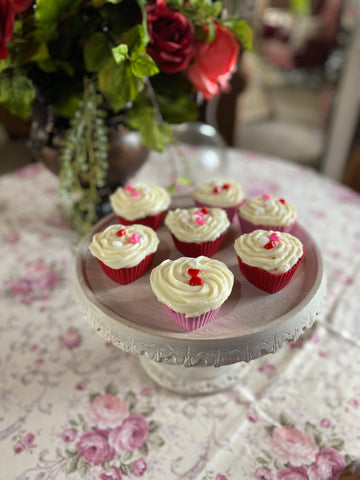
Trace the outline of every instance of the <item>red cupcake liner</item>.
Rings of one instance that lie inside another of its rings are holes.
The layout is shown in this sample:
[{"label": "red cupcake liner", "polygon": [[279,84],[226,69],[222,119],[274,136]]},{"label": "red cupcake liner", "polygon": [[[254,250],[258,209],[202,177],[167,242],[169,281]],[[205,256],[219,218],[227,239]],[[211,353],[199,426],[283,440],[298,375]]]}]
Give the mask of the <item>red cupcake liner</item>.
[{"label": "red cupcake liner", "polygon": [[99,264],[106,275],[112,280],[122,285],[126,285],[133,282],[145,274],[150,267],[154,254],[154,253],[147,255],[137,266],[126,268],[114,269],[108,266],[101,261],[97,258]]},{"label": "red cupcake liner", "polygon": [[239,213],[239,215],[238,216],[242,232],[243,233],[250,233],[255,230],[260,229],[270,231],[270,230],[285,233],[290,233],[291,230],[295,223],[296,222],[294,222],[287,226],[269,225],[267,225],[255,224],[242,218]]},{"label": "red cupcake liner", "polygon": [[125,218],[118,215],[117,216],[118,219],[121,224],[125,226],[136,224],[139,224],[150,227],[154,230],[158,229],[161,223],[165,213],[165,211],[162,211],[155,215],[137,219],[131,221],[126,219]]},{"label": "red cupcake liner", "polygon": [[196,206],[200,207],[217,208],[221,208],[226,211],[229,221],[232,222],[235,220],[237,213],[238,210],[245,200],[242,201],[238,204],[233,206],[227,207],[216,207],[216,206],[203,203],[196,200],[194,200]]},{"label": "red cupcake liner", "polygon": [[212,257],[219,249],[225,237],[226,233],[225,233],[219,237],[215,240],[201,243],[202,244],[188,242],[184,242],[179,240],[172,234],[171,234],[175,245],[178,250],[185,256],[192,257],[197,257],[203,255],[203,256]]},{"label": "red cupcake liner", "polygon": [[303,251],[303,255],[293,267],[286,272],[279,274],[275,274],[271,273],[259,268],[248,265],[243,262],[239,256],[237,256],[240,270],[244,277],[251,283],[258,288],[268,293],[272,294],[277,292],[284,288],[290,281],[294,275],[296,271],[300,265],[304,257],[304,249]]},{"label": "red cupcake liner", "polygon": [[163,303],[165,309],[172,320],[178,325],[182,328],[187,331],[191,331],[202,327],[210,322],[218,313],[221,307],[221,306],[216,309],[208,311],[198,316],[192,317],[186,317],[185,314],[176,312],[169,307]]}]

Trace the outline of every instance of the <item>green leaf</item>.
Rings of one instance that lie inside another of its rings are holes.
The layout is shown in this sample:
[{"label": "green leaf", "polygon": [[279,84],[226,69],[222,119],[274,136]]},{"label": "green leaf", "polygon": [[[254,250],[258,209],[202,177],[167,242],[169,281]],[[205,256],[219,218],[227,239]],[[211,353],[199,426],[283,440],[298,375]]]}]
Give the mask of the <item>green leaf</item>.
[{"label": "green leaf", "polygon": [[132,451],[126,451],[122,457],[122,461],[125,462],[130,461],[133,456],[134,452]]},{"label": "green leaf", "polygon": [[127,45],[129,51],[133,52],[137,51],[138,52],[145,52],[146,48],[144,30],[141,25],[136,25],[128,31],[124,32],[121,36],[121,43]]},{"label": "green leaf", "polygon": [[120,469],[123,474],[123,475],[127,476],[131,474],[131,466],[127,464],[123,463],[120,465]]},{"label": "green leaf", "polygon": [[152,434],[151,436],[150,434],[147,440],[148,445],[152,448],[158,448],[162,447],[165,443],[165,442],[163,439],[163,438],[156,434]]},{"label": "green leaf", "polygon": [[160,424],[157,422],[153,420],[152,419],[149,423],[149,433],[154,433],[160,428]]},{"label": "green leaf", "polygon": [[131,55],[131,70],[134,76],[139,77],[137,78],[149,77],[158,73],[159,69],[156,64],[153,60],[148,54],[135,52],[135,53]]},{"label": "green leaf", "polygon": [[143,89],[144,81],[132,75],[130,66],[128,61],[122,63],[117,65],[113,57],[99,73],[99,89],[111,104],[115,112],[116,112],[125,107],[128,102],[134,101],[139,92]]},{"label": "green leaf", "polygon": [[251,27],[246,21],[242,20],[238,20],[231,22],[227,22],[226,25],[234,34],[242,46],[244,48],[251,51],[253,48],[253,32]]},{"label": "green leaf", "polygon": [[117,395],[118,391],[118,390],[117,386],[113,383],[109,383],[106,387],[105,389],[105,393],[115,395]]},{"label": "green leaf", "polygon": [[154,412],[155,408],[149,405],[145,406],[144,406],[140,411],[141,414],[145,416],[149,416]]},{"label": "green leaf", "polygon": [[10,55],[5,59],[0,60],[0,73],[5,70],[12,66],[12,60]]},{"label": "green leaf", "polygon": [[101,32],[97,32],[85,41],[83,48],[83,54],[85,66],[88,72],[96,72],[105,66],[111,55],[111,50],[108,41],[107,37]]},{"label": "green leaf", "polygon": [[32,102],[35,97],[35,90],[31,80],[28,79],[23,70],[19,69],[10,69],[3,72],[0,76],[0,103],[12,113],[24,119],[28,119],[30,115]]},{"label": "green leaf", "polygon": [[141,455],[143,456],[147,456],[149,452],[149,449],[146,443],[145,443],[141,446],[140,446],[138,450]]},{"label": "green leaf", "polygon": [[113,48],[112,49],[112,53],[115,60],[117,64],[118,64],[124,61],[128,53],[128,45],[124,44],[121,44]]},{"label": "green leaf", "polygon": [[41,40],[47,41],[57,33],[57,28],[58,22],[65,18],[69,17],[75,13],[82,2],[82,0],[37,0],[36,3],[35,17],[37,26],[36,37]]},{"label": "green leaf", "polygon": [[172,132],[170,126],[153,118],[149,121],[145,121],[139,131],[142,140],[146,146],[150,149],[156,150],[162,153],[172,140]]},{"label": "green leaf", "polygon": [[181,185],[186,187],[191,185],[191,180],[187,177],[180,175],[177,178],[177,182]]},{"label": "green leaf", "polygon": [[91,469],[91,465],[86,462],[85,461],[82,457],[80,457],[77,465],[77,469],[80,475],[80,476],[84,477],[90,470]]},{"label": "green leaf", "polygon": [[133,391],[128,391],[124,398],[124,399],[129,405],[129,409],[131,410],[136,406],[137,400],[136,396]]},{"label": "green leaf", "polygon": [[311,13],[311,0],[290,0],[290,8],[296,13],[300,15],[310,15]]},{"label": "green leaf", "polygon": [[76,456],[71,457],[67,465],[67,473],[69,474],[73,473],[77,471],[78,463],[80,458],[77,454]]},{"label": "green leaf", "polygon": [[58,96],[56,101],[54,105],[58,114],[67,118],[72,118],[78,108],[79,102],[82,100],[83,96],[82,92],[77,90],[75,84],[73,89],[64,89],[61,96]]}]

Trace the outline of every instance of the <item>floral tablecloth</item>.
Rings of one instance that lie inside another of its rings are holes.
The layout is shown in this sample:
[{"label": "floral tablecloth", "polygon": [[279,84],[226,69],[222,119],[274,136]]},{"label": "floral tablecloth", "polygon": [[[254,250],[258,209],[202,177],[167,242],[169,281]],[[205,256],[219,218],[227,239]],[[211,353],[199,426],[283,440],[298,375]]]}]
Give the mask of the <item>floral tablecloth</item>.
[{"label": "floral tablecloth", "polygon": [[[79,315],[72,288],[77,239],[62,219],[57,206],[57,179],[40,165],[35,164],[0,178],[1,291],[0,356],[0,480],[81,479],[118,480],[140,478],[151,480],[274,480],[328,480],[339,478],[360,479],[360,195],[323,177],[309,169],[249,153],[230,150],[227,173],[240,182],[249,195],[264,193],[285,196],[296,205],[300,223],[310,231],[322,250],[327,275],[328,291],[322,314],[315,326],[294,343],[287,344],[276,353],[251,362],[247,365],[238,384],[230,390],[206,396],[186,397],[162,389],[144,373],[137,358],[105,343]],[[161,174],[154,165],[152,173]]]}]

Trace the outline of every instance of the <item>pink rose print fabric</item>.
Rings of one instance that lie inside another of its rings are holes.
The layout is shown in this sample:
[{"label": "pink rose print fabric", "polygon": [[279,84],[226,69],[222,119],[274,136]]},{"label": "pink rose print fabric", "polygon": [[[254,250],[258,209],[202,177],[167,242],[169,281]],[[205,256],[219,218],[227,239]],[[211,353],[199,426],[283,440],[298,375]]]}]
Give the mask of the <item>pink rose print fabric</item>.
[{"label": "pink rose print fabric", "polygon": [[313,461],[318,450],[313,437],[295,428],[288,426],[284,426],[274,429],[270,443],[270,446],[275,456],[283,463],[289,463],[295,466],[298,466]]},{"label": "pink rose print fabric", "polygon": [[[264,466],[259,466],[254,472],[256,480],[271,480],[275,479],[284,480],[336,480],[339,476],[347,467],[347,463],[343,454],[331,445],[322,447],[322,441],[321,434],[314,425],[307,423],[307,429],[312,433],[307,433],[291,425],[284,425],[271,429],[271,436],[268,443],[271,453],[268,457],[269,461],[259,457]],[[320,424],[325,428],[329,428],[331,426],[321,420]],[[335,444],[340,445],[333,437]],[[355,458],[351,460],[355,463]]]},{"label": "pink rose print fabric", "polygon": [[69,475],[77,472],[81,474],[92,471],[94,467],[102,467],[101,471],[96,469],[100,479],[122,479],[124,475],[131,475],[135,478],[142,477],[147,470],[147,463],[144,456],[148,455],[153,441],[159,449],[165,442],[157,432],[161,425],[148,418],[154,409],[148,408],[142,413],[136,411],[139,399],[131,392],[127,393],[128,402],[115,393],[115,385],[108,385],[104,394],[92,395],[85,411],[84,419],[80,414],[79,421],[70,420],[71,427],[65,428],[60,435],[64,443],[68,445],[65,452],[72,458],[67,467]]}]

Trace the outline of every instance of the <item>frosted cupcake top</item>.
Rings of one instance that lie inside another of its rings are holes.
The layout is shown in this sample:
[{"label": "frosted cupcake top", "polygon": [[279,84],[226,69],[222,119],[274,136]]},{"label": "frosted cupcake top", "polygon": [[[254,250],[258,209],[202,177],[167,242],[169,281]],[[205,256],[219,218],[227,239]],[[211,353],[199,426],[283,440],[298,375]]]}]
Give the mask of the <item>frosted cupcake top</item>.
[{"label": "frosted cupcake top", "polygon": [[107,227],[103,232],[99,232],[94,235],[91,242],[88,247],[91,253],[109,267],[114,269],[127,268],[135,266],[141,262],[146,256],[156,251],[159,243],[157,235],[153,229],[149,227],[137,224],[129,226],[125,226],[118,224]]},{"label": "frosted cupcake top", "polygon": [[296,237],[288,233],[277,232],[258,229],[250,233],[242,235],[235,240],[234,246],[236,254],[241,258],[242,262],[248,265],[262,269],[274,274],[280,274],[286,272],[298,262],[303,255],[304,251],[302,242]]},{"label": "frosted cupcake top", "polygon": [[230,225],[226,212],[220,208],[205,208],[194,207],[196,208],[180,209],[180,208],[169,211],[165,218],[165,224],[176,238],[181,241],[191,243],[201,243],[207,241],[214,241],[225,232]]},{"label": "frosted cupcake top", "polygon": [[171,200],[169,193],[164,188],[157,186],[144,183],[139,183],[135,185],[128,184],[125,188],[119,187],[110,197],[111,205],[115,213],[129,221],[132,221],[155,215],[165,210],[169,207]]},{"label": "frosted cupcake top", "polygon": [[244,193],[240,185],[234,181],[230,180],[214,179],[201,184],[194,189],[193,194],[194,199],[200,202],[211,206],[224,207],[231,207],[240,204],[244,197]]},{"label": "frosted cupcake top", "polygon": [[256,225],[261,225],[288,226],[295,221],[297,214],[294,205],[290,202],[282,198],[271,197],[270,195],[263,195],[254,197],[245,201],[238,211],[240,216],[246,220]]},{"label": "frosted cupcake top", "polygon": [[150,277],[151,288],[159,301],[163,303],[176,312],[185,314],[186,317],[194,317],[215,309],[222,305],[231,293],[234,280],[233,274],[223,262],[203,256],[196,257],[198,258],[181,257],[173,261],[168,259],[164,261],[152,270]]}]

